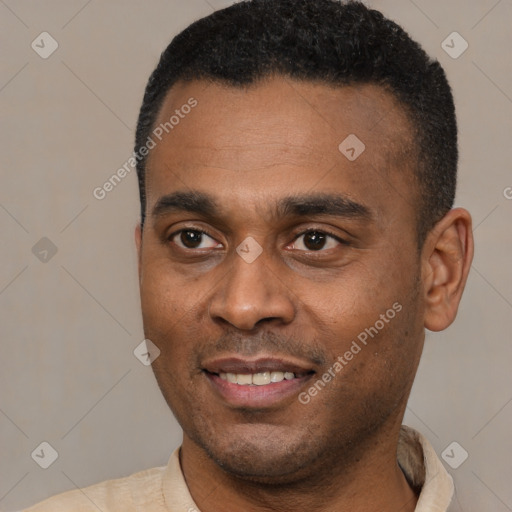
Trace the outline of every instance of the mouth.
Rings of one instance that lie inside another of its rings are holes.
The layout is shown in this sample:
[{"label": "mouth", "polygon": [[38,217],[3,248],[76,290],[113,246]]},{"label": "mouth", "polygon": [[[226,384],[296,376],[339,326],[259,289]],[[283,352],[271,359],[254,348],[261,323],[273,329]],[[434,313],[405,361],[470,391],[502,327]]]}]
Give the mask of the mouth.
[{"label": "mouth", "polygon": [[225,358],[206,363],[203,368],[203,372],[210,382],[216,395],[229,405],[237,407],[249,407],[262,408],[274,406],[280,402],[297,394],[309,379],[316,373],[313,369],[302,363],[282,359],[268,358],[262,358],[255,360],[251,360],[235,358]]},{"label": "mouth", "polygon": [[250,374],[240,373],[220,373],[219,377],[223,380],[227,381],[233,384],[244,385],[244,386],[249,385],[264,386],[273,383],[281,382],[284,380],[291,380],[297,377],[294,372],[272,371],[265,371],[262,372]]}]

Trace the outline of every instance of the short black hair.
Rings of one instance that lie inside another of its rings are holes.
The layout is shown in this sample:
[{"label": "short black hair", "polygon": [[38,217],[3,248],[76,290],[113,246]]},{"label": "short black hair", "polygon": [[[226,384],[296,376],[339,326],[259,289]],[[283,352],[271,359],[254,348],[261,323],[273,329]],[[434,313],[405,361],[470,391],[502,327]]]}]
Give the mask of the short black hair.
[{"label": "short black hair", "polygon": [[[216,12],[195,22],[175,37],[163,53],[147,84],[138,120],[135,145],[136,155],[146,143],[167,93],[176,82],[203,79],[236,87],[248,86],[268,76],[277,74],[300,80],[318,82],[336,86],[360,84],[375,84],[384,87],[396,97],[413,125],[416,160],[414,167],[418,195],[417,222],[418,241],[421,248],[427,233],[453,205],[455,193],[458,155],[455,109],[451,90],[441,65],[433,59],[397,24],[358,1],[341,2],[336,0],[245,0]],[[141,204],[141,223],[145,218],[145,173],[146,157],[137,159],[137,171]]]}]

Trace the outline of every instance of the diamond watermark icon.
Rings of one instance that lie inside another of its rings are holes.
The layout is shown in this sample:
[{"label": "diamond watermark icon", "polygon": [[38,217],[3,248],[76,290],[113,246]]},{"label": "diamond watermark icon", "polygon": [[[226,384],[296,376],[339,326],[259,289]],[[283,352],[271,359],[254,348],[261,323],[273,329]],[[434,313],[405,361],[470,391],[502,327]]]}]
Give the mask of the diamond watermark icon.
[{"label": "diamond watermark icon", "polygon": [[40,34],[32,41],[31,46],[32,48],[41,58],[46,59],[50,57],[58,48],[58,42],[47,32],[45,31]]},{"label": "diamond watermark icon", "polygon": [[58,250],[57,246],[49,239],[46,237],[42,237],[32,248],[32,252],[41,262],[46,263],[55,256]]},{"label": "diamond watermark icon", "polygon": [[149,339],[145,339],[135,348],[133,352],[135,356],[142,364],[146,366],[150,366],[153,362],[153,361],[159,357],[161,352],[159,348]]},{"label": "diamond watermark icon", "polygon": [[459,58],[467,49],[469,45],[468,43],[458,32],[454,31],[445,38],[441,44],[442,49],[453,59]]},{"label": "diamond watermark icon", "polygon": [[58,453],[48,442],[44,441],[37,446],[31,454],[32,459],[43,469],[46,469],[52,465],[56,461],[58,457]]},{"label": "diamond watermark icon", "polygon": [[464,463],[468,457],[468,453],[460,444],[455,441],[449,444],[442,453],[441,456],[443,459],[451,468],[456,469]]},{"label": "diamond watermark icon", "polygon": [[366,147],[364,143],[354,134],[350,134],[339,144],[338,148],[341,153],[350,161],[354,161],[364,152]]},{"label": "diamond watermark icon", "polygon": [[241,258],[249,264],[253,262],[260,256],[263,251],[263,249],[253,237],[247,237],[236,249],[236,251]]}]

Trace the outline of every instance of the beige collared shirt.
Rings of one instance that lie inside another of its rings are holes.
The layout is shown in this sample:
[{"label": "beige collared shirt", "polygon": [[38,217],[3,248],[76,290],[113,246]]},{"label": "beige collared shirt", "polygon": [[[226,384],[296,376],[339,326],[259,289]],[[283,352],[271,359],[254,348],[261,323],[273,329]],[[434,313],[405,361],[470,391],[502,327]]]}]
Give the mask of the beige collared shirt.
[{"label": "beige collared shirt", "polygon": [[[200,512],[190,494],[180,467],[179,448],[172,453],[167,466],[154,468],[137,473],[125,478],[107,481],[82,489],[70,491],[48,499],[23,511],[26,512],[99,512],[174,512]],[[447,472],[430,444],[419,432],[402,425],[397,453],[399,464],[411,485],[421,489],[415,512],[454,512],[459,509],[453,503],[450,507],[454,490],[452,478]]]}]

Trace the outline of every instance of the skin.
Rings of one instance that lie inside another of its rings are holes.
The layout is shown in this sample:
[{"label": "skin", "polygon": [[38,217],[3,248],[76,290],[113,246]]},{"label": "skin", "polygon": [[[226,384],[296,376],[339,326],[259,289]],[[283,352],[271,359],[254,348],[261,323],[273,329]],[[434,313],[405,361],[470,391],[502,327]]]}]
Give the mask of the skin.
[{"label": "skin", "polygon": [[[407,116],[391,94],[375,85],[336,88],[274,76],[244,89],[197,81],[176,84],[168,93],[155,125],[164,122],[192,96],[199,104],[151,151],[146,171],[147,204],[145,225],[136,229],[144,334],[162,350],[153,365],[158,384],[185,433],[179,459],[192,496],[201,511],[323,510],[414,511],[417,499],[396,462],[396,448],[401,422],[423,347],[425,329],[443,330],[454,321],[471,262],[473,249],[470,214],[462,208],[452,209],[436,224],[418,252],[415,217],[418,194],[412,178],[415,149]],[[214,388],[203,369],[214,358],[234,355],[244,358],[271,356],[294,360],[315,373],[299,389],[306,392],[366,328],[372,326],[396,302],[403,307],[307,405],[299,402],[296,394],[266,407],[239,407],[227,402]],[[338,195],[364,206],[367,215],[278,212],[276,205],[286,197]],[[176,192],[209,194],[217,206],[214,213],[160,208],[158,216],[152,213],[162,197]],[[349,161],[337,147],[350,134],[356,134],[367,148],[355,161]],[[248,264],[235,250],[249,236],[263,248],[260,257]],[[184,244],[180,230],[203,230],[207,235],[192,233],[192,246]],[[307,230],[329,234],[316,245]]]}]

